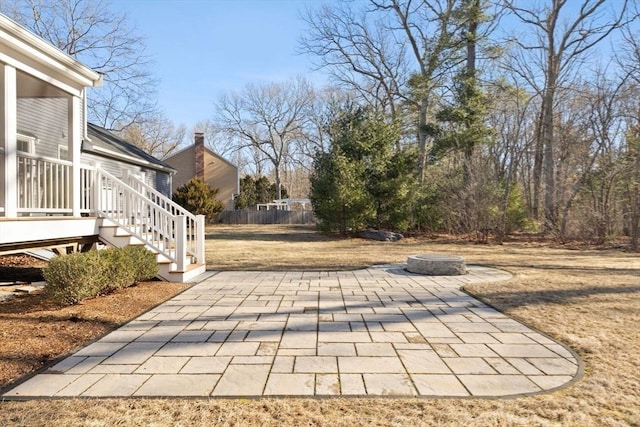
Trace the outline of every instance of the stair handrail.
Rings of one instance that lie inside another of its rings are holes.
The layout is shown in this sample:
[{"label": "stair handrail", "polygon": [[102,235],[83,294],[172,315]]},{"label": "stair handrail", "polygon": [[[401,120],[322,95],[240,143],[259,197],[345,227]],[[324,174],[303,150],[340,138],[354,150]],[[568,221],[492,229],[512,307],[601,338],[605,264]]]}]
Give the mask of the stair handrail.
[{"label": "stair handrail", "polygon": [[[174,215],[182,215],[186,217],[186,239],[187,251],[190,255],[195,257],[198,263],[205,263],[204,234],[204,221],[205,217],[202,215],[195,215],[137,177],[125,171],[123,179],[133,188],[155,202],[162,208],[169,211]],[[142,189],[151,194],[151,197],[142,192]]]},{"label": "stair handrail", "polygon": [[177,212],[188,217],[195,218],[196,215],[193,214],[183,207],[179,205],[169,198],[148,184],[137,177],[128,173],[125,172],[123,179],[126,183],[137,191],[141,192],[137,187],[132,184],[133,183],[143,188],[147,191],[155,196],[164,203],[168,205]]},{"label": "stair handrail", "polygon": [[[187,254],[186,235],[186,217],[182,215],[174,215],[163,209],[151,199],[138,192],[132,187],[118,178],[98,166],[95,172],[94,194],[95,210],[104,217],[109,219],[146,244],[147,246],[176,264],[178,271],[185,271],[186,267],[185,259]],[[110,181],[102,183],[104,178]]]}]

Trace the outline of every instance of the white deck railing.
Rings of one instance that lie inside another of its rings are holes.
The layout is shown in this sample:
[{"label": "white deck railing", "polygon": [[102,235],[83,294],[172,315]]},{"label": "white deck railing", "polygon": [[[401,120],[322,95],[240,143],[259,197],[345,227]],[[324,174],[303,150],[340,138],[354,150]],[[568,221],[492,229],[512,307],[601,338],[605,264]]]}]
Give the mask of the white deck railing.
[{"label": "white deck railing", "polygon": [[[157,191],[152,187],[132,176],[125,175],[123,181],[98,167],[83,165],[80,169],[80,212],[103,217],[112,221],[176,264],[179,271],[185,271],[187,259],[191,258],[201,264],[205,263],[204,238],[204,216],[192,214]],[[24,214],[34,213],[39,214],[72,214],[71,184],[72,174],[72,163],[68,161],[32,155],[25,153],[17,153],[17,212]]]},{"label": "white deck railing", "polygon": [[80,205],[80,209],[83,214],[89,214],[95,210],[94,207],[96,205],[94,201],[94,192],[92,187],[95,179],[96,167],[86,165],[82,165],[80,169],[80,186],[81,192]]},{"label": "white deck railing", "polygon": [[67,161],[28,154],[20,152],[17,156],[17,210],[21,213],[71,213],[71,187],[72,163]]}]

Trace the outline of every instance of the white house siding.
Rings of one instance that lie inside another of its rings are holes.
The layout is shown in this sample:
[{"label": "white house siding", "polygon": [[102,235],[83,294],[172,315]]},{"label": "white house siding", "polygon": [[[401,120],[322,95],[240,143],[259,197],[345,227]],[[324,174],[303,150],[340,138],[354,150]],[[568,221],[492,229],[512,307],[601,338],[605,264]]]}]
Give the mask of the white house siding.
[{"label": "white house siding", "polygon": [[67,146],[68,142],[68,102],[67,98],[54,98],[17,98],[17,126],[18,132],[25,132],[38,138],[34,146],[36,155],[54,158],[58,158],[58,149],[59,145]]},{"label": "white house siding", "polygon": [[171,175],[168,173],[160,171],[154,171],[153,183],[149,182],[149,185],[152,185],[158,191],[168,197],[172,197],[171,188]]}]

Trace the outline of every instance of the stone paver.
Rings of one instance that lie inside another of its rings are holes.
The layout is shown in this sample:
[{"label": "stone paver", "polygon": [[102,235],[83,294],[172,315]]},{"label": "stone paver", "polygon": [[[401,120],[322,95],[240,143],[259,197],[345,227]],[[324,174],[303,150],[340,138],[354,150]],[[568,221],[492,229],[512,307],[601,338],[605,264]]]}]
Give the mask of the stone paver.
[{"label": "stone paver", "polygon": [[580,363],[567,348],[460,291],[464,284],[507,280],[510,274],[490,268],[471,266],[466,276],[425,276],[408,273],[401,265],[390,265],[349,272],[220,272],[208,278],[37,375],[6,392],[3,398],[62,397],[168,396],[362,396],[366,395],[439,396],[506,396],[541,392],[558,388],[574,380],[580,373]]},{"label": "stone paver", "polygon": [[[139,388],[134,394],[136,396],[209,396],[221,376],[217,375],[186,374],[172,375],[154,375]],[[165,387],[168,383],[172,386],[169,388]]]},{"label": "stone paver", "polygon": [[416,395],[417,393],[411,382],[410,376],[406,373],[396,374],[374,374],[368,373],[363,375],[367,393],[373,395]]},{"label": "stone paver", "polygon": [[296,373],[292,374],[278,373],[272,373],[269,377],[265,388],[264,395],[314,395],[315,391],[315,378],[314,374],[308,373]]}]

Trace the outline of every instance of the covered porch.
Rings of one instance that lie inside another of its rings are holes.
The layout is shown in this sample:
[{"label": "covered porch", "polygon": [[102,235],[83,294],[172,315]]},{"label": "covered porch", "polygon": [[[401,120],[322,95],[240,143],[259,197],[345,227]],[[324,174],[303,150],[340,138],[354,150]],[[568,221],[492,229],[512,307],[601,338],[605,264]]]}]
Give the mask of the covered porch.
[{"label": "covered porch", "polygon": [[4,16],[0,14],[0,246],[40,240],[52,241],[62,237],[86,236],[95,225],[81,217],[89,212],[88,200],[83,194],[83,172],[80,159],[82,141],[86,134],[85,89],[103,84],[101,75],[90,69]]},{"label": "covered porch", "polygon": [[102,85],[101,76],[6,17],[0,14],[0,253],[72,243],[83,245],[81,250],[89,249],[98,240],[111,246],[143,245],[157,256],[160,278],[171,281],[184,281],[204,272],[204,217],[192,215],[150,186],[123,170],[121,178],[114,176],[97,164],[81,164],[82,142],[87,139],[86,103],[85,88]]}]

